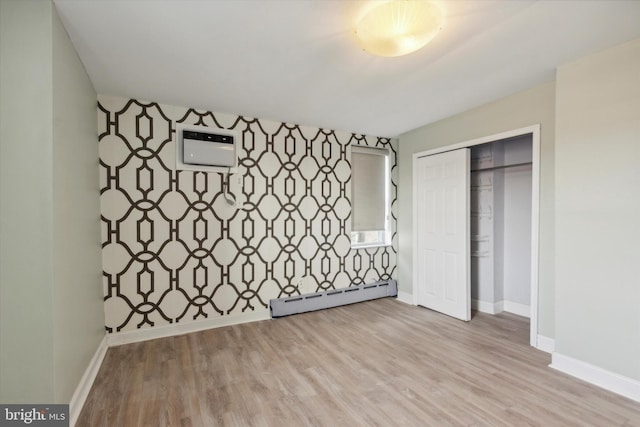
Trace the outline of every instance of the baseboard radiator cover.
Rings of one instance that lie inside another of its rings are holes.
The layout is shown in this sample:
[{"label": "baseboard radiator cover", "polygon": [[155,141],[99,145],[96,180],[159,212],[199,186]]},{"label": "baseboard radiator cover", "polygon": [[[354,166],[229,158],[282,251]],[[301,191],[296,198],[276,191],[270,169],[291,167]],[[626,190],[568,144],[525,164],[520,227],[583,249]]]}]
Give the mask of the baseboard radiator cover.
[{"label": "baseboard radiator cover", "polygon": [[289,297],[286,297],[270,300],[270,305],[271,317],[275,318],[313,311],[336,307],[386,297],[397,297],[397,284],[396,280],[386,280],[377,282],[316,293],[312,293]]}]

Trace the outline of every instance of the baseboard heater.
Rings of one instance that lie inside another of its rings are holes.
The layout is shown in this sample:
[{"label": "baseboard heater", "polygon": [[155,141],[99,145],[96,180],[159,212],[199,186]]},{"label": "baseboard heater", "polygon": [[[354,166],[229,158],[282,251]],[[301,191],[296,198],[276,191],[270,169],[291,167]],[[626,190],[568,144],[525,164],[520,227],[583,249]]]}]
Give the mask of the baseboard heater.
[{"label": "baseboard heater", "polygon": [[397,297],[397,284],[395,280],[387,280],[373,283],[332,290],[316,293],[312,293],[289,297],[274,299],[270,300],[271,317],[275,318],[329,308],[361,302],[390,296]]}]

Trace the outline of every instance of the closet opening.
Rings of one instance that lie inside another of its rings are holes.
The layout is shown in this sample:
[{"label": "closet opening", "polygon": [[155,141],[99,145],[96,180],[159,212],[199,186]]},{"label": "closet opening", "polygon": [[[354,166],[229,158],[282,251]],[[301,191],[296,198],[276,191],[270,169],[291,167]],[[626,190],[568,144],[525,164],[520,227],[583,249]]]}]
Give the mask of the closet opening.
[{"label": "closet opening", "polygon": [[532,187],[532,133],[480,144],[470,147],[470,263],[471,309],[495,315],[504,311],[530,318],[531,308],[531,261]]},{"label": "closet opening", "polygon": [[413,154],[413,303],[420,305],[466,321],[471,320],[471,309],[492,314],[508,312],[529,318],[529,343],[538,348],[539,191],[540,187],[540,125],[526,127]]}]

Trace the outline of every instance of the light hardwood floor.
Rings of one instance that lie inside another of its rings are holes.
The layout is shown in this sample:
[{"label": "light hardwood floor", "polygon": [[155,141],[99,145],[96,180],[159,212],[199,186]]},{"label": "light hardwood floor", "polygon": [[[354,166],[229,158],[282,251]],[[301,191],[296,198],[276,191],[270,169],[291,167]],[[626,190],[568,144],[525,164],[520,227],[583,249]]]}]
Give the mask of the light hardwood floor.
[{"label": "light hardwood floor", "polygon": [[76,426],[398,426],[492,425],[497,426],[537,425],[542,426],[640,426],[640,404],[600,389],[548,368],[550,356],[528,346],[529,320],[507,314],[493,316],[477,313],[468,324],[425,309],[406,305],[390,297],[363,303],[279,319],[232,326],[179,336],[120,346],[109,349]]}]

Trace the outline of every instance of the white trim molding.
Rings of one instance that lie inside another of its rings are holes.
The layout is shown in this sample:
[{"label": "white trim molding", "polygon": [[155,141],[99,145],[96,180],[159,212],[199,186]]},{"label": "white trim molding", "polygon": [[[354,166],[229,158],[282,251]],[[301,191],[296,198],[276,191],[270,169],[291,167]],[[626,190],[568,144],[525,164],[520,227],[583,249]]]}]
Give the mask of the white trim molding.
[{"label": "white trim molding", "polygon": [[552,362],[549,366],[552,368],[590,383],[638,402],[640,402],[640,381],[638,381],[604,369],[577,359],[557,353],[552,353]]},{"label": "white trim molding", "polygon": [[550,354],[554,352],[555,348],[555,340],[552,338],[547,337],[542,335],[538,335],[537,338],[537,342],[535,348],[542,351]]},{"label": "white trim molding", "polygon": [[494,315],[503,312],[507,312],[529,318],[531,309],[530,306],[505,300],[494,302],[490,302],[472,299],[471,303],[473,309],[483,313]]},{"label": "white trim molding", "polygon": [[406,304],[412,305],[416,305],[414,301],[414,298],[412,294],[402,291],[398,291],[397,298],[397,300]]},{"label": "white trim molding", "polygon": [[475,299],[471,299],[471,305],[472,309],[480,312],[489,314],[494,315],[500,313],[504,310],[503,305],[503,301],[499,301],[494,303],[492,302],[484,301]]},{"label": "white trim molding", "polygon": [[503,310],[510,313],[518,315],[523,317],[530,318],[531,316],[531,309],[529,305],[527,305],[510,301],[506,300],[502,301],[503,305]]},{"label": "white trim molding", "polygon": [[111,347],[154,339],[174,336],[226,326],[270,319],[269,310],[254,312],[247,314],[240,314],[223,316],[196,322],[191,322],[183,324],[178,323],[170,325],[110,334],[107,335],[108,345]]},{"label": "white trim molding", "polygon": [[70,427],[74,426],[80,414],[106,354],[108,348],[106,335],[104,336],[99,345],[86,370],[80,380],[76,389],[71,398],[69,405],[69,417]]}]

